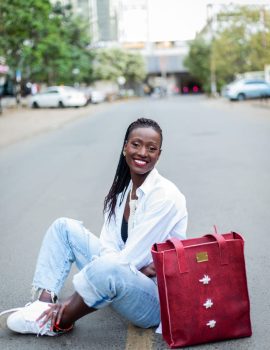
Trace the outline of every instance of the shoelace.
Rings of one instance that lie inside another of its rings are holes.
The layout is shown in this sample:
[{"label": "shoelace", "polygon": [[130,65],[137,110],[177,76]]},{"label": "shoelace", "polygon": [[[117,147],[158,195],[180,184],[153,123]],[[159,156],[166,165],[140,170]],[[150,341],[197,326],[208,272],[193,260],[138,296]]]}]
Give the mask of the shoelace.
[{"label": "shoelace", "polygon": [[[51,330],[51,325],[50,321],[49,321],[41,327],[40,326],[38,322],[36,320],[32,321],[26,319],[25,321],[29,324],[29,327],[35,331],[36,334],[37,332],[37,337],[42,336],[47,333],[47,332]],[[26,307],[30,306],[33,302],[29,302],[24,306]]]},{"label": "shoelace", "polygon": [[49,330],[50,332],[50,326],[48,321],[46,324],[41,327],[40,326],[36,321],[25,320],[25,321],[28,325],[28,329],[32,329],[30,330],[37,334],[36,337],[42,336],[48,332]]}]

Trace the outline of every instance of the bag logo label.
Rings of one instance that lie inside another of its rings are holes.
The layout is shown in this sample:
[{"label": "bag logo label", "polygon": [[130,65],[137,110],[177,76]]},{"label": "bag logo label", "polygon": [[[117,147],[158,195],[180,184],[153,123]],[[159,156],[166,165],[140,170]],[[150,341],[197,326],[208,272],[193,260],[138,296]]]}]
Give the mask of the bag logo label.
[{"label": "bag logo label", "polygon": [[198,263],[204,262],[208,261],[208,253],[206,252],[200,252],[196,253],[196,259]]}]

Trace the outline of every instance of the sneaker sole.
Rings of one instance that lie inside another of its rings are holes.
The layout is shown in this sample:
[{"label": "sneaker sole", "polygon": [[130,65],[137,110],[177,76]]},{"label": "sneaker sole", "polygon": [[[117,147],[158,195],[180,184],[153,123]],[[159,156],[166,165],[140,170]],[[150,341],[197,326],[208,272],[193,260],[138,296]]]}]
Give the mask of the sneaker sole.
[{"label": "sneaker sole", "polygon": [[15,308],[6,310],[0,313],[0,329],[8,329],[7,324],[7,320],[10,315],[15,312],[20,310],[21,308],[21,307],[19,308]]}]

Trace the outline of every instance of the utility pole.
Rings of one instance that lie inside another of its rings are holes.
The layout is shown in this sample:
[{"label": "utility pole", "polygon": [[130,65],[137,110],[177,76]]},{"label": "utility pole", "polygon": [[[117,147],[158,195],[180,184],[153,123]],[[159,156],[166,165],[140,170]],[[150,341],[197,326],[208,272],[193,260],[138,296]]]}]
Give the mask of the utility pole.
[{"label": "utility pole", "polygon": [[265,19],[265,8],[262,6],[260,9],[260,20],[262,32],[262,45],[265,49],[267,45],[266,40],[266,36]]},{"label": "utility pole", "polygon": [[216,74],[216,65],[213,44],[215,36],[214,36],[216,16],[213,10],[213,4],[207,4],[207,13],[208,25],[210,29],[211,46],[210,57],[210,80],[211,96],[216,97],[217,93]]}]

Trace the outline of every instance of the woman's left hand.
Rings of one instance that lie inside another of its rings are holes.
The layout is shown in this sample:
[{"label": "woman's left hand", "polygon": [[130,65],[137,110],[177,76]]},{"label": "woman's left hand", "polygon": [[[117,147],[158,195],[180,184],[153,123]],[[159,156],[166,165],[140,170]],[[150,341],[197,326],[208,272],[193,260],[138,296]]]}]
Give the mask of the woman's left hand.
[{"label": "woman's left hand", "polygon": [[156,277],[156,271],[154,265],[154,263],[152,263],[147,266],[144,267],[139,271],[148,277]]}]

